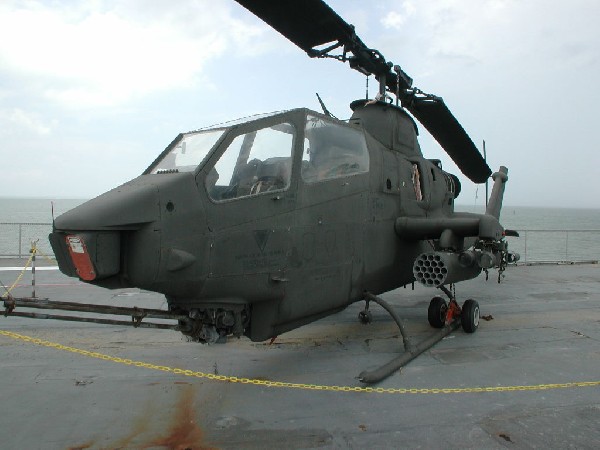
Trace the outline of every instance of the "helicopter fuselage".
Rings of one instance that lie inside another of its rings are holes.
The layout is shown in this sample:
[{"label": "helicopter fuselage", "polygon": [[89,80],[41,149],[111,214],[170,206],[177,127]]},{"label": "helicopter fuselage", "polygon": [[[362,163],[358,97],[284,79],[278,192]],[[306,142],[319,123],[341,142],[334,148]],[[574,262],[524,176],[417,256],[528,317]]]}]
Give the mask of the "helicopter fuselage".
[{"label": "helicopter fuselage", "polygon": [[[454,200],[461,188],[456,177],[443,171],[439,161],[424,159],[418,146],[416,125],[401,108],[381,102],[371,105],[360,102],[348,123],[303,108],[179,135],[142,175],[58,217],[50,238],[62,273],[108,288],[136,287],[165,294],[171,310],[187,313],[194,325],[188,334],[203,341],[214,341],[218,336],[244,334],[254,341],[262,341],[335,312],[363,298],[365,292],[378,294],[415,281],[413,266],[419,254],[439,249],[439,238],[449,242],[443,249],[460,252],[466,248],[464,237],[480,235],[479,216],[454,213]],[[440,230],[427,233],[414,232],[413,224],[422,219],[439,224]],[[479,269],[460,275],[460,279],[471,278],[479,273]],[[476,223],[472,231],[460,232],[470,222]],[[446,229],[450,229],[450,237],[439,236]]]}]

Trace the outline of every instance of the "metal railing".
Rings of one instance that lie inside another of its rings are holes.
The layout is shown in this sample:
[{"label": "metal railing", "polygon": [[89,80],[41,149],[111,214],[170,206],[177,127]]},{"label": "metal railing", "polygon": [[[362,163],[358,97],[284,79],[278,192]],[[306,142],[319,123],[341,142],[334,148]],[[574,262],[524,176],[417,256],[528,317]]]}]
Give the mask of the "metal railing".
[{"label": "metal railing", "polygon": [[[520,263],[559,262],[577,262],[592,261],[597,262],[600,258],[600,229],[579,230],[575,229],[558,229],[554,230],[542,229],[519,229],[520,238],[509,237],[509,250],[519,252],[521,256]],[[21,258],[28,257],[32,241],[38,240],[37,247],[40,252],[52,257],[54,257],[47,237],[53,228],[51,223],[6,223],[0,223],[0,257],[12,257]]]},{"label": "metal railing", "polygon": [[600,258],[600,229],[525,229],[519,230],[520,238],[509,238],[509,250],[519,252],[521,256],[520,263],[554,263],[597,262]]},{"label": "metal railing", "polygon": [[48,240],[48,236],[52,230],[52,223],[37,223],[15,222],[0,222],[0,257],[5,257],[24,258],[29,257],[32,241],[38,241],[36,245],[39,251],[53,258],[53,253]]}]

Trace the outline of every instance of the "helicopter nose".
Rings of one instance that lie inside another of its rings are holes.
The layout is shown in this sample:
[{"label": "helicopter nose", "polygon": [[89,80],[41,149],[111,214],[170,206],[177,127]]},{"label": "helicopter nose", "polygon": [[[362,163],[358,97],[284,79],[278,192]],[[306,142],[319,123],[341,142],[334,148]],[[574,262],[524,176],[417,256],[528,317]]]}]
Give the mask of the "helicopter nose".
[{"label": "helicopter nose", "polygon": [[[140,177],[95,198],[56,218],[53,231],[49,236],[60,270],[67,275],[80,278],[85,281],[92,282],[109,278],[121,272],[124,260],[122,252],[128,241],[140,241],[138,234],[145,235],[142,230],[149,224],[159,220],[160,216],[158,188],[155,184],[146,182]],[[156,247],[150,230],[149,250]]]},{"label": "helicopter nose", "polygon": [[59,216],[54,223],[54,229],[61,231],[93,231],[135,230],[147,223],[157,220],[159,216],[159,206],[158,187],[153,184],[143,182],[138,178],[103,194]]}]

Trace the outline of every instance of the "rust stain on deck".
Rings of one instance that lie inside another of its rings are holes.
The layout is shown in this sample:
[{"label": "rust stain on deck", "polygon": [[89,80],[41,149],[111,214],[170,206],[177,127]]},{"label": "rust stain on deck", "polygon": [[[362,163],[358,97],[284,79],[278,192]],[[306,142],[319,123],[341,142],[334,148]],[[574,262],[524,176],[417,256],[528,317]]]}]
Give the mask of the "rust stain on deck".
[{"label": "rust stain on deck", "polygon": [[165,447],[169,449],[180,450],[206,450],[215,448],[204,444],[204,434],[196,422],[195,403],[195,393],[193,384],[188,384],[181,388],[175,410],[166,433],[146,443],[141,444],[140,448],[145,449],[159,447]]}]

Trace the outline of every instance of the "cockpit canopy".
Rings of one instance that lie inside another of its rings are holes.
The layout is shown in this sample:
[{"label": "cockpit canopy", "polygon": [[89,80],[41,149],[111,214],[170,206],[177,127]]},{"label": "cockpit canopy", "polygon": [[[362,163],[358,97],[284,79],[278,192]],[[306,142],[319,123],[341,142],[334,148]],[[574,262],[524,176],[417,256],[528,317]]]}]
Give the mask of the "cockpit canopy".
[{"label": "cockpit canopy", "polygon": [[343,176],[365,172],[369,171],[369,157],[363,132],[357,129],[334,124],[318,116],[308,114],[306,122],[304,140],[304,146],[301,175],[304,181],[310,183]]},{"label": "cockpit canopy", "polygon": [[[368,172],[369,168],[369,155],[363,130],[339,121],[333,120],[308,110],[296,110],[267,116],[255,117],[244,120],[179,135],[145,173],[150,174],[160,174],[176,172],[192,172],[206,167],[205,185],[211,199],[216,202],[254,195],[269,191],[286,190],[290,185],[295,161],[299,164],[301,179],[308,184]],[[301,152],[303,157],[293,158]]]},{"label": "cockpit canopy", "polygon": [[216,143],[224,133],[224,129],[217,129],[183,134],[177,139],[175,144],[170,151],[159,160],[152,168],[149,173],[153,174],[173,172],[193,172],[205,158]]},{"label": "cockpit canopy", "polygon": [[227,131],[241,125],[280,114],[281,112],[265,113],[235,120],[201,129],[180,134],[154,162],[143,174],[151,174],[175,172],[191,172],[199,168],[217,142],[224,136]]},{"label": "cockpit canopy", "polygon": [[237,135],[227,146],[224,152],[212,167],[207,175],[205,184],[211,200],[219,201],[259,194],[263,192],[287,189],[290,183],[294,140],[296,133],[294,125],[288,122],[284,122]]}]

